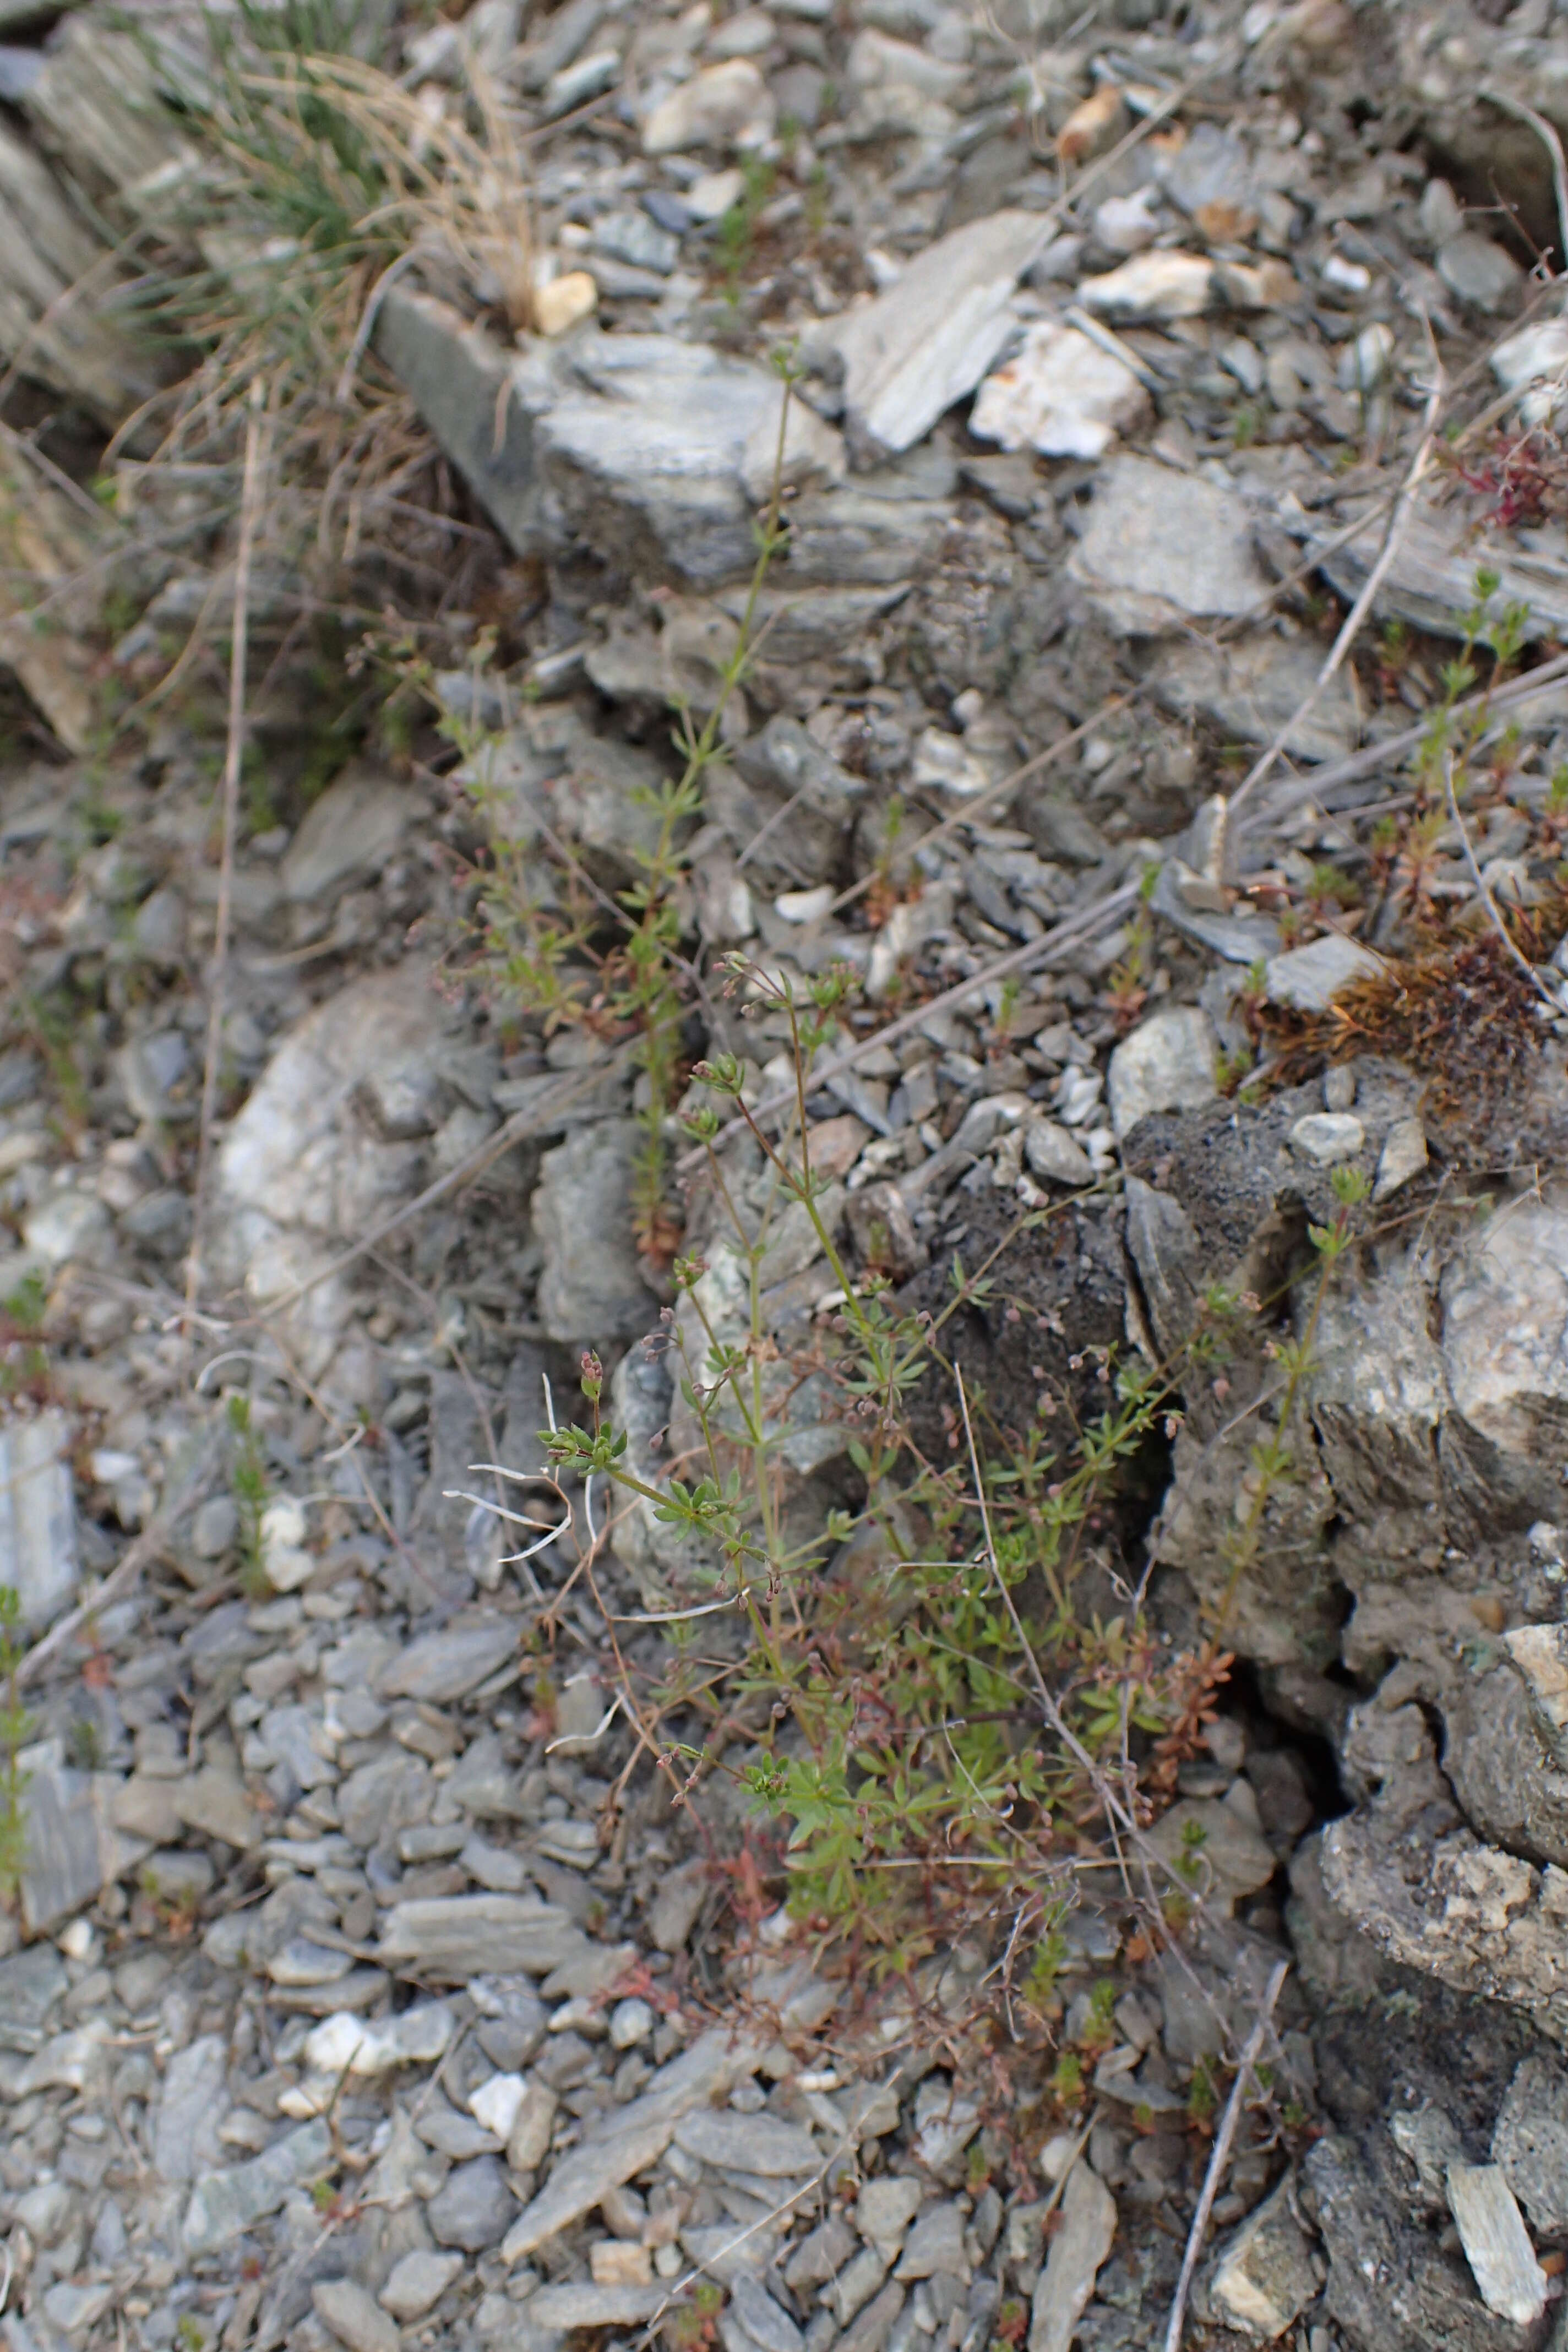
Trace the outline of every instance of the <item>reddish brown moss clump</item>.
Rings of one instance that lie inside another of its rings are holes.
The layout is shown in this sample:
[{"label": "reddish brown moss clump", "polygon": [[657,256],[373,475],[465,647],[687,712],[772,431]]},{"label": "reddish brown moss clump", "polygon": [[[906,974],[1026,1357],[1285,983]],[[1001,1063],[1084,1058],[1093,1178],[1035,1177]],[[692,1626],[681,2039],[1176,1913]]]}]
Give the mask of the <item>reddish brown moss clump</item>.
[{"label": "reddish brown moss clump", "polygon": [[[1304,1013],[1271,1004],[1259,996],[1246,999],[1245,1013],[1263,1070],[1247,1083],[1273,1091],[1303,1083],[1328,1066],[1367,1054],[1398,1063],[1429,1081],[1428,1107],[1436,1118],[1472,1131],[1492,1120],[1510,1097],[1516,1099],[1542,1070],[1542,1047],[1552,1041],[1542,1019],[1542,999],[1493,930],[1426,941],[1409,954],[1389,958],[1384,972],[1351,983],[1323,1013]],[[1564,928],[1563,908],[1507,910],[1510,929],[1526,959],[1542,963]]]}]

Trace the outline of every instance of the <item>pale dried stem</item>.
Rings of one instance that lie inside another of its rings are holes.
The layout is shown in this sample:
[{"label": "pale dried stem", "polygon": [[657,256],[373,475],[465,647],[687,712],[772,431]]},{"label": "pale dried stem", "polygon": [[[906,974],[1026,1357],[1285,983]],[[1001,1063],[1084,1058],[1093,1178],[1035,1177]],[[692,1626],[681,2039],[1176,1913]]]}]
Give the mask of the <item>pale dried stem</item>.
[{"label": "pale dried stem", "polygon": [[[1427,740],[1431,725],[1430,715],[1417,724],[1310,775],[1294,780],[1269,799],[1264,808],[1255,813],[1245,829],[1248,834],[1273,822],[1297,803],[1315,800],[1326,803],[1327,794],[1340,787],[1363,782]],[[1495,713],[1518,709],[1559,686],[1568,674],[1568,655],[1561,655],[1496,689],[1483,688],[1452,707],[1449,718],[1461,718],[1483,709]]]},{"label": "pale dried stem", "polygon": [[1549,1007],[1554,1016],[1562,1014],[1563,1006],[1541,979],[1507,929],[1493,897],[1480,871],[1469,834],[1459,808],[1454,780],[1452,754],[1445,761],[1445,787],[1450,814],[1458,833],[1466,862],[1489,920],[1507,952],[1541,1000]]},{"label": "pale dried stem", "polygon": [[1162,2352],[1180,2352],[1187,2301],[1212,2210],[1223,2179],[1245,2103],[1248,2083],[1268,2031],[1271,2016],[1290,1964],[1287,1958],[1276,1963],[1268,1983],[1258,2017],[1242,2054],[1215,2141],[1188,2236]]},{"label": "pale dried stem", "polygon": [[1478,95],[1528,126],[1546,148],[1550,163],[1557,213],[1560,240],[1558,277],[1568,269],[1568,165],[1561,136],[1553,124],[1539,112],[1519,100],[1488,85]]},{"label": "pale dried stem", "polygon": [[1346,659],[1396,558],[1414,508],[1415,493],[1431,460],[1445,384],[1427,326],[1427,338],[1432,355],[1433,373],[1420,440],[1394,503],[1382,547],[1310,688],[1247,772],[1229,803],[1233,814],[1268,774],[1294,733],[1310,713]]},{"label": "pale dried stem", "polygon": [[[814,1087],[851,1068],[869,1054],[917,1028],[941,1012],[984,990],[994,981],[1050,962],[1075,945],[1106,929],[1137,904],[1141,887],[1135,882],[1120,885],[1097,905],[1064,919],[1044,937],[999,957],[969,978],[957,982],[812,1069]],[[749,1125],[796,1107],[796,1092],[793,1084],[763,1098],[748,1114],[730,1118],[708,1143],[689,1150],[676,1163],[677,1172],[686,1172]]]},{"label": "pale dried stem", "polygon": [[195,1309],[201,1287],[202,1227],[217,1094],[232,921],[232,887],[244,744],[249,592],[253,552],[261,509],[267,418],[265,387],[258,378],[252,385],[247,418],[244,467],[235,577],[226,755],[222,781],[222,833],[216,910],[193,1204],[192,1238],[186,1270],[185,1297],[187,1315]]}]

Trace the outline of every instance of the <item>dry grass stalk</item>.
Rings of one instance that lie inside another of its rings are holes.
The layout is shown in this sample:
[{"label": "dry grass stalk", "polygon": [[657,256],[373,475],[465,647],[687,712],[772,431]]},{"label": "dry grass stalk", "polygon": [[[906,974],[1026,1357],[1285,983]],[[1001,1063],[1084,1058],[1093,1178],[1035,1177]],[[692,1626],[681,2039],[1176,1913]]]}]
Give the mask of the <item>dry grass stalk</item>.
[{"label": "dry grass stalk", "polygon": [[186,1267],[185,1304],[188,1318],[195,1308],[200,1287],[202,1221],[217,1094],[232,915],[232,885],[244,741],[251,567],[262,503],[267,433],[266,388],[258,378],[251,388],[247,422],[242,496],[235,577],[226,740],[222,784],[222,835],[212,978],[210,983],[193,1210],[192,1242]]},{"label": "dry grass stalk", "polygon": [[1223,2179],[1247,2095],[1247,2086],[1268,2031],[1272,2013],[1291,1963],[1282,1958],[1273,1969],[1252,2031],[1244,2049],[1216,2137],[1190,2231],[1163,2343],[1163,2352],[1180,2352],[1187,2299],[1216,2196]]},{"label": "dry grass stalk", "polygon": [[1347,657],[1394,563],[1414,509],[1416,491],[1432,458],[1444,395],[1444,379],[1428,323],[1423,313],[1433,371],[1420,440],[1393,504],[1382,548],[1308,693],[1251,767],[1230,802],[1233,814],[1268,776],[1295,731],[1309,715]]},{"label": "dry grass stalk", "polygon": [[[215,501],[232,500],[249,386],[259,375],[268,383],[274,461],[255,572],[287,585],[268,589],[266,603],[371,623],[386,602],[385,573],[399,574],[416,600],[438,603],[450,593],[453,520],[443,514],[445,475],[411,402],[371,352],[377,310],[390,284],[418,265],[440,289],[502,312],[514,331],[531,324],[534,248],[531,200],[523,145],[494,88],[470,58],[468,97],[435,112],[381,68],[348,55],[253,50],[223,58],[205,129],[216,168],[153,274],[163,321],[202,354],[184,382],[126,422],[105,463],[167,403],[163,437],[147,461],[120,466],[125,500],[174,468],[210,474]],[[369,565],[372,593],[354,594],[353,570]],[[205,615],[179,667],[186,668],[211,616]]]}]

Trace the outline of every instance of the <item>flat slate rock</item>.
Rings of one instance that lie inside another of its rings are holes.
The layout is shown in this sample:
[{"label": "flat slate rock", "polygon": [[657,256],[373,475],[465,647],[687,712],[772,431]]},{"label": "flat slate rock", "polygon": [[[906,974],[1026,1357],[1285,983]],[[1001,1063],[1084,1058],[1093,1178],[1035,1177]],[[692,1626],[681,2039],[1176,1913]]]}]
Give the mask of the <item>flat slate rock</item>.
[{"label": "flat slate rock", "polygon": [[687,2153],[721,2170],[730,2169],[767,2177],[791,2177],[812,2173],[820,2168],[822,2158],[808,2130],[764,2115],[742,2114],[734,2110],[708,2110],[693,2113],[679,2122],[675,2134],[676,2143]]},{"label": "flat slate rock", "polygon": [[850,447],[864,460],[907,450],[922,438],[946,410],[973,391],[994,361],[1016,323],[1012,298],[1018,278],[1050,237],[1050,224],[1040,215],[1005,209],[952,231],[910,261],[887,292],[816,330],[809,340],[812,352],[842,361]]},{"label": "flat slate rock", "polygon": [[488,1893],[479,1895],[418,1899],[395,1905],[387,1915],[376,1957],[384,1964],[438,1980],[461,1983],[479,1974],[543,1973],[560,1967],[589,1949],[589,1940],[563,1908],[531,1896]]},{"label": "flat slate rock", "polygon": [[755,2073],[765,2045],[714,2027],[661,2069],[640,2097],[610,2113],[600,2134],[568,2152],[507,2234],[500,2252],[508,2263],[518,2261],[596,2206],[606,2190],[634,2178],[662,2155],[682,2117],[728,2093],[739,2081]]},{"label": "flat slate rock", "polygon": [[252,2161],[207,2175],[195,2183],[184,2217],[183,2241],[187,2260],[220,2250],[282,2205],[289,2189],[321,2176],[332,2162],[331,2137],[326,2123],[317,2120],[286,2135]]},{"label": "flat slate rock", "polygon": [[526,2305],[529,2317],[536,2326],[568,2331],[580,2328],[637,2326],[648,2320],[670,2298],[671,2287],[663,2284],[646,2286],[600,2286],[589,2282],[577,2282],[540,2288]]},{"label": "flat slate rock", "polygon": [[68,1990],[68,1981],[63,1961],[52,1944],[39,1943],[26,1947],[0,1962],[0,2046],[30,2054],[38,2049],[48,2013]]},{"label": "flat slate rock", "polygon": [[378,1694],[384,1697],[404,1696],[431,1705],[444,1705],[466,1696],[509,1660],[516,1647],[519,1628],[513,1619],[497,1615],[453,1625],[413,1642],[381,1675]]}]

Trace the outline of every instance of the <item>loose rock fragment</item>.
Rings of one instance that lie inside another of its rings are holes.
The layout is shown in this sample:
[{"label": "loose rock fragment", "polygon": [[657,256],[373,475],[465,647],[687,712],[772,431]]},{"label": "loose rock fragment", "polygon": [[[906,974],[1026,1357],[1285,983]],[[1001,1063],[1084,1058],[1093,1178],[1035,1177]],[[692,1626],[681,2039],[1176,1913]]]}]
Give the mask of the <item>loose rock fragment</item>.
[{"label": "loose rock fragment", "polygon": [[395,2320],[405,2323],[423,2317],[460,2274],[465,2265],[459,2253],[437,2253],[416,2250],[403,2256],[395,2266],[380,2293],[380,2301]]},{"label": "loose rock fragment", "polygon": [[343,2278],[315,2282],[311,2289],[311,2299],[318,2316],[351,2352],[397,2352],[400,2337],[396,2323],[356,2281]]},{"label": "loose rock fragment", "polygon": [[228,2107],[226,2042],[219,2035],[205,2035],[172,2055],[165,2073],[153,2139],[153,2162],[161,2179],[177,2183],[189,2182],[195,2175],[212,2170],[221,2159],[216,2131]]},{"label": "loose rock fragment", "polygon": [[593,276],[585,271],[570,271],[535,287],[531,300],[533,321],[538,332],[548,338],[559,337],[594,312],[598,301],[598,289]]},{"label": "loose rock fragment", "polygon": [[1020,353],[984,380],[969,420],[973,435],[1013,451],[1031,446],[1046,456],[1093,458],[1101,456],[1120,433],[1131,431],[1148,411],[1148,394],[1132,372],[1076,329],[1044,322],[1028,330]]},{"label": "loose rock fragment", "polygon": [[1112,626],[1134,634],[1157,634],[1182,616],[1214,617],[1247,612],[1266,591],[1267,583],[1254,551],[1251,517],[1239,495],[1209,480],[1167,469],[1141,456],[1125,453],[1110,459],[1098,476],[1087,529],[1068,565]]},{"label": "loose rock fragment", "polygon": [[1265,1840],[1232,1806],[1221,1801],[1183,1799],[1163,1815],[1151,1834],[1151,1842],[1190,1891],[1227,1914],[1233,1905],[1268,1884],[1278,1866],[1278,1859]]},{"label": "loose rock fragment", "polygon": [[1094,1168],[1088,1156],[1066,1129],[1052,1119],[1043,1118],[1028,1121],[1024,1128],[1024,1155],[1031,1173],[1044,1181],[1071,1187],[1084,1186],[1094,1181]]},{"label": "loose rock fragment", "polygon": [[543,1157],[533,1208],[534,1228],[546,1255],[538,1295],[541,1319],[553,1337],[581,1342],[630,1337],[644,1331],[656,1311],[642,1274],[632,1231],[632,1176],[641,1132],[631,1120],[620,1120],[584,1129]]},{"label": "loose rock fragment", "polygon": [[968,2269],[963,2244],[963,2218],[955,2203],[945,2201],[922,2213],[906,2239],[896,2273],[900,2280],[916,2281],[938,2275],[963,2276]]},{"label": "loose rock fragment", "polygon": [[816,331],[812,348],[843,362],[848,429],[868,453],[906,451],[924,435],[949,406],[973,390],[996,355],[1013,323],[1010,298],[1020,275],[1047,240],[1049,226],[1032,214],[1005,211],[951,233],[915,258],[886,294]]},{"label": "loose rock fragment", "polygon": [[1196,316],[1207,308],[1213,288],[1214,266],[1202,257],[1172,251],[1137,255],[1106,276],[1085,278],[1079,289],[1079,300],[1093,314],[1123,322],[1170,320]]},{"label": "loose rock fragment", "polygon": [[1198,1108],[1214,1098],[1217,1091],[1215,1070],[1216,1040],[1208,1015],[1197,1008],[1173,1007],[1150,1015],[1116,1047],[1110,1058],[1108,1087],[1111,1122],[1119,1140],[1126,1138],[1141,1119],[1156,1111]]},{"label": "loose rock fragment", "polygon": [[749,59],[733,58],[706,68],[655,107],[642,128],[643,151],[650,156],[681,152],[690,149],[726,145],[752,127],[763,132],[773,124],[773,104],[763,76]]},{"label": "loose rock fragment", "polygon": [[182,2238],[188,2259],[218,2251],[282,2204],[290,2188],[321,2176],[331,2160],[331,2136],[326,2124],[318,2119],[276,2140],[256,2160],[207,2175],[197,2181],[185,2213]]},{"label": "loose rock fragment", "polygon": [[569,2331],[584,2328],[635,2327],[648,2320],[668,2298],[668,2289],[659,2284],[645,2286],[606,2285],[584,2282],[542,2287],[530,2301],[530,2317],[539,2328]]},{"label": "loose rock fragment", "polygon": [[758,2176],[788,2177],[815,2172],[822,2162],[811,2135],[800,2127],[768,2116],[742,2115],[731,2110],[700,2110],[685,2117],[676,2127],[675,2141],[687,2152],[717,2168],[744,2170]]},{"label": "loose rock fragment", "polygon": [[1490,313],[1499,313],[1513,306],[1522,277],[1518,266],[1500,246],[1473,230],[1462,229],[1440,247],[1436,256],[1436,268],[1447,285],[1462,299]]},{"label": "loose rock fragment", "polygon": [[70,1602],[79,1573],[71,1475],[67,1458],[71,1434],[65,1415],[47,1409],[30,1419],[14,1419],[0,1425],[0,1587],[10,1587],[18,1598],[20,1624],[29,1634],[42,1632]]},{"label": "loose rock fragment", "polygon": [[457,2164],[426,2210],[431,2231],[438,2243],[477,2254],[500,2242],[518,2207],[500,2164],[488,2153]]},{"label": "loose rock fragment", "polygon": [[413,1963],[422,1974],[437,1981],[462,1982],[476,1975],[522,1970],[547,1972],[582,1955],[588,1942],[563,1909],[529,1896],[487,1894],[409,1901],[394,1906],[385,1917],[377,1957],[387,1964]]},{"label": "loose rock fragment", "polygon": [[1545,2306],[1548,2281],[1536,2259],[1515,2198],[1500,2168],[1454,2163],[1447,2169],[1449,2204],[1480,2294],[1488,2308],[1521,2326],[1531,2326]]},{"label": "loose rock fragment", "polygon": [[1108,82],[1075,107],[1057,137],[1058,153],[1063,164],[1073,168],[1086,162],[1118,137],[1126,119],[1123,93],[1116,84]]},{"label": "loose rock fragment", "polygon": [[1374,1204],[1391,1197],[1428,1165],[1429,1157],[1425,1126],[1418,1116],[1394,1121],[1388,1130],[1380,1157],[1373,1194]]},{"label": "loose rock fragment", "polygon": [[1028,2352],[1068,2352],[1079,2319],[1089,2300],[1100,2270],[1110,2252],[1118,2220],[1116,2200],[1087,2162],[1081,2158],[1069,2176],[1061,2204],[1061,2225],[1052,2241],[1045,2270],[1035,2291],[1028,2338]]},{"label": "loose rock fragment", "polygon": [[1300,1012],[1324,1011],[1341,990],[1361,979],[1377,977],[1386,970],[1383,959],[1343,933],[1331,931],[1301,947],[1268,958],[1264,974],[1268,1001]]},{"label": "loose rock fragment", "polygon": [[1327,1169],[1356,1158],[1365,1144],[1365,1131],[1361,1120],[1350,1113],[1323,1112],[1309,1114],[1296,1121],[1290,1129],[1289,1143],[1300,1155],[1316,1167]]},{"label": "loose rock fragment", "polygon": [[1209,2300],[1218,2315],[1246,2334],[1271,2343],[1282,2336],[1319,2292],[1311,2258],[1311,2242],[1296,2216],[1292,2202],[1292,2185],[1289,2176],[1254,2210],[1222,2253],[1209,2283]]},{"label": "loose rock fragment", "polygon": [[921,2203],[922,2193],[920,2182],[906,2176],[876,2179],[864,2184],[857,2203],[856,2220],[862,2235],[889,2268],[898,2259],[905,2233]]},{"label": "loose rock fragment", "polygon": [[117,1802],[122,1784],[117,1775],[84,1773],[58,1763],[58,1743],[44,1743],[40,1749],[22,1749],[17,1762],[25,1779],[26,1842],[22,1858],[20,1888],[22,1921],[30,1936],[56,1930],[148,1851],[145,1843],[119,1828]]}]

